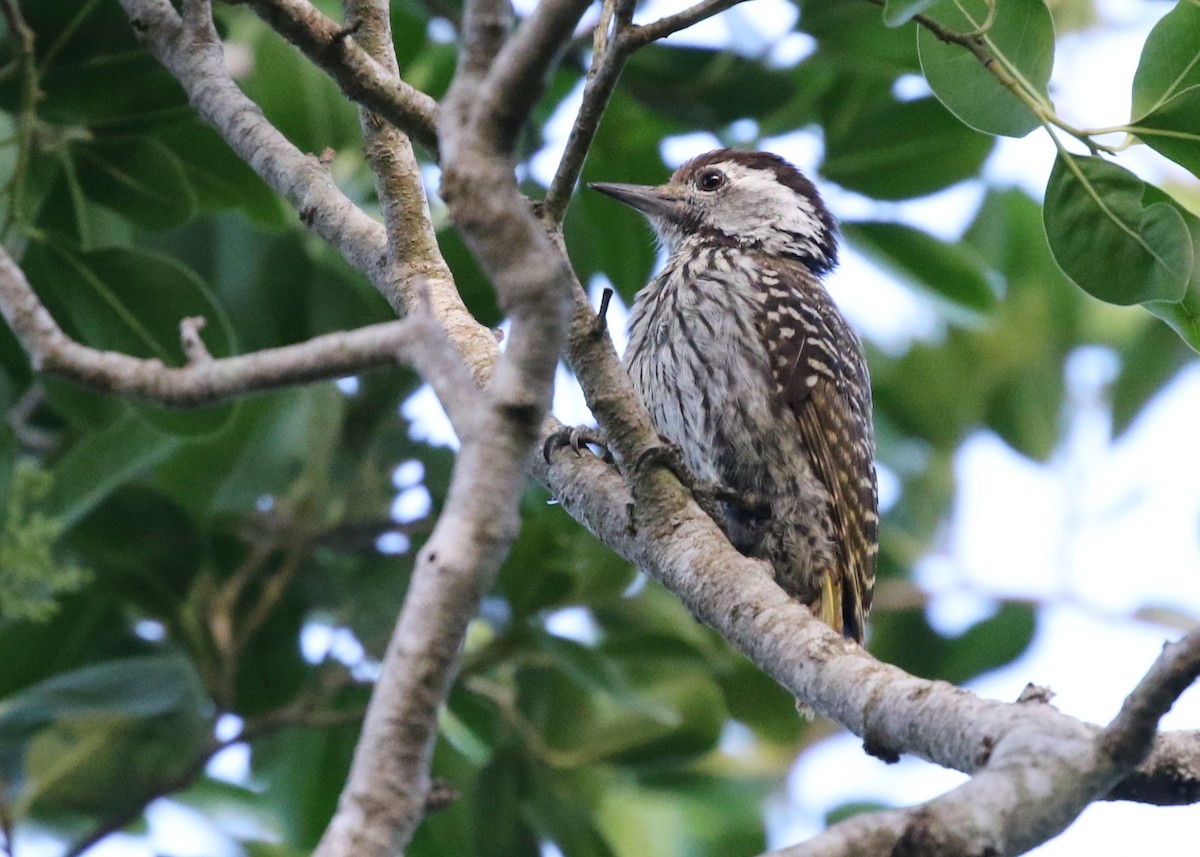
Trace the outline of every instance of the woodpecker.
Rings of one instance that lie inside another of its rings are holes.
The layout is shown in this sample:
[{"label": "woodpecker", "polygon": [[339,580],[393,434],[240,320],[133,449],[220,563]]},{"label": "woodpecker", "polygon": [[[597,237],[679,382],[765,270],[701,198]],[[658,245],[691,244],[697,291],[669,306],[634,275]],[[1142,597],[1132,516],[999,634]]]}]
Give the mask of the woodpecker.
[{"label": "woodpecker", "polygon": [[875,578],[878,518],[870,382],[862,345],[827,293],[823,280],[838,262],[837,225],[812,182],[787,161],[772,153],[721,149],[690,159],[662,186],[595,183],[590,186],[642,212],[649,220],[669,255],[663,270],[638,293],[631,312],[625,366],[660,435],[675,448],[693,478],[717,489],[716,521],[741,553],[768,561],[780,586],[833,628],[861,644]]}]

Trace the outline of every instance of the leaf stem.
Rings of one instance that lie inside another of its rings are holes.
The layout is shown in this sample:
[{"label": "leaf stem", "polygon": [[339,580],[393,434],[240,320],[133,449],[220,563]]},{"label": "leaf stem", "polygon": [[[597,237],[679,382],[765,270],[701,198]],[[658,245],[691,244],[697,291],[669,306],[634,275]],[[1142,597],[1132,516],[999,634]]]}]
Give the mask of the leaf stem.
[{"label": "leaf stem", "polygon": [[[963,47],[972,53],[983,66],[1007,89],[1023,102],[1045,126],[1052,125],[1080,141],[1094,155],[1104,152],[1114,154],[1117,149],[1094,141],[1091,133],[1076,128],[1059,117],[1052,106],[1022,74],[1016,66],[986,35],[993,25],[998,4],[990,0],[988,15],[969,32],[961,33],[951,29],[924,14],[915,15],[911,20],[926,29],[941,41]],[[875,5],[883,7],[886,0],[867,0]],[[970,15],[956,0],[959,10],[971,21]]]}]

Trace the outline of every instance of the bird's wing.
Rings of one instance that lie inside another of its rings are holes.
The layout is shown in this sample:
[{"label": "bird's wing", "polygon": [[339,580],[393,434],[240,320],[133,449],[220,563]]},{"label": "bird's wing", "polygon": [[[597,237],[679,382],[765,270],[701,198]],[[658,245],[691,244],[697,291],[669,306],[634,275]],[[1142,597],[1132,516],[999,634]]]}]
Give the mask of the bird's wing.
[{"label": "bird's wing", "polygon": [[811,274],[788,267],[777,269],[779,283],[766,288],[761,319],[777,391],[795,416],[814,473],[829,492],[842,574],[833,574],[823,590],[823,618],[861,642],[874,586],[877,549],[877,496],[869,376],[860,344],[822,287]]}]

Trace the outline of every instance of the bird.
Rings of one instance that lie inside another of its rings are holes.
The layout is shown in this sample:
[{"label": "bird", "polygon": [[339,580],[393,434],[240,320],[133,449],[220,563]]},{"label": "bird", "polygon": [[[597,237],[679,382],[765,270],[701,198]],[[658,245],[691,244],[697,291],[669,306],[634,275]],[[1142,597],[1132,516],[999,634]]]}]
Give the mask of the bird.
[{"label": "bird", "polygon": [[635,297],[628,321],[628,343],[622,360],[657,432],[685,469],[684,479],[709,491],[718,524],[741,554],[767,560],[780,587],[836,631],[862,644],[872,598],[878,548],[878,507],[870,378],[862,344],[827,292],[825,281],[838,262],[838,226],[812,181],[785,159],[773,153],[722,148],[688,160],[661,186],[593,182],[589,187],[636,209],[648,218],[668,256],[664,266]]}]

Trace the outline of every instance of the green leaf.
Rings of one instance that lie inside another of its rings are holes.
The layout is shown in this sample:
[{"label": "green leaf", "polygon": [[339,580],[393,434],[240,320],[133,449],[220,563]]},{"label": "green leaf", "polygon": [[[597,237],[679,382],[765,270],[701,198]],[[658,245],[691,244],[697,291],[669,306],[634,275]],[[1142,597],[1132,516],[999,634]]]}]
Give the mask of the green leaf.
[{"label": "green leaf", "polygon": [[1153,185],[1147,185],[1144,200],[1149,203],[1167,204],[1176,210],[1183,219],[1191,238],[1193,254],[1193,262],[1185,294],[1178,302],[1148,301],[1144,305],[1148,310],[1163,320],[1195,351],[1200,351],[1200,259],[1195,258],[1200,255],[1200,217],[1185,208],[1171,196]]},{"label": "green leaf", "polygon": [[880,26],[879,12],[868,3],[832,2],[825,0],[802,0],[798,29],[812,35],[818,41],[818,50],[812,59],[815,67],[825,66],[836,69],[840,74],[853,76],[868,75],[892,80],[900,74],[918,71],[920,67],[915,42],[910,33],[898,29]]},{"label": "green leaf", "polygon": [[900,103],[872,84],[869,89],[856,85],[834,88],[824,104],[826,152],[820,171],[824,177],[847,188],[884,200],[898,200],[926,195],[977,175],[993,144],[993,140],[963,126],[933,97]]},{"label": "green leaf", "polygon": [[[591,604],[617,599],[633,580],[635,571],[629,564],[603,545],[559,506],[550,504],[548,495],[543,490],[529,491],[522,505],[522,529],[500,571],[497,586],[508,602],[516,618],[522,618],[543,610],[577,604]],[[530,574],[528,569],[537,567],[539,574]]]},{"label": "green leaf", "polygon": [[686,127],[706,130],[721,127],[743,117],[761,117],[782,106],[791,95],[795,84],[790,70],[774,69],[761,62],[743,57],[733,52],[694,48],[665,46],[656,50],[635,52],[622,73],[621,88],[657,115],[671,118]]},{"label": "green leaf", "polygon": [[552,776],[544,778],[529,800],[522,808],[522,814],[544,839],[554,842],[562,853],[574,857],[618,857],[609,844],[600,830],[589,805],[581,800],[576,785],[565,776],[553,776],[556,772],[552,772]]},{"label": "green leaf", "polygon": [[58,675],[0,703],[0,767],[7,782],[23,785],[17,811],[69,811],[106,815],[135,808],[167,783],[175,781],[193,766],[210,736],[212,708],[191,662],[176,655],[155,655],[111,661]]},{"label": "green leaf", "polygon": [[994,308],[997,302],[996,292],[988,280],[981,261],[976,253],[960,244],[948,244],[920,230],[899,223],[867,222],[843,223],[843,232],[857,248],[904,279],[971,311],[986,312]]},{"label": "green leaf", "polygon": [[489,764],[480,772],[478,790],[488,798],[476,802],[475,832],[476,836],[474,853],[480,857],[535,857],[541,853],[536,836],[522,818],[521,807],[530,794],[531,762],[519,748],[510,745],[500,748]]},{"label": "green leaf", "polygon": [[1164,103],[1158,105],[1145,116],[1131,126],[1130,131],[1152,148],[1189,170],[1196,176],[1200,176],[1200,84],[1181,92]]},{"label": "green leaf", "polygon": [[[225,357],[233,352],[233,335],[224,313],[195,273],[167,257],[138,250],[116,249],[77,253],[59,244],[42,244],[32,248],[25,261],[31,283],[48,302],[52,313],[66,329],[87,346],[147,359],[157,359],[168,365],[182,365],[185,361],[180,343],[179,324],[184,317],[201,316],[209,322],[201,336],[213,357]],[[138,408],[147,420],[167,432],[190,435],[213,433],[226,424],[236,406],[225,404],[188,411],[170,410],[146,405]]]},{"label": "green leaf", "polygon": [[170,126],[156,132],[155,139],[171,149],[182,167],[202,213],[213,213],[235,207],[253,221],[270,226],[281,226],[288,221],[287,206],[245,162],[233,152],[211,127],[194,118]]},{"label": "green leaf", "polygon": [[139,605],[150,615],[170,618],[187,596],[189,588],[206,557],[206,545],[201,535],[186,514],[162,493],[141,485],[126,485],[116,490],[74,526],[67,542],[74,551],[88,557],[90,566],[96,570],[95,588]]},{"label": "green leaf", "polygon": [[1111,304],[1128,305],[1154,300],[1176,302],[1183,298],[1193,264],[1192,241],[1182,215],[1172,205],[1161,201],[1145,204],[1146,184],[1126,170],[1100,158],[1076,156],[1060,151],[1047,186],[1043,211],[1046,234],[1056,262],[1073,281],[1091,295]]},{"label": "green leaf", "polygon": [[115,212],[141,228],[151,230],[167,229],[182,224],[194,215],[195,202],[182,166],[171,150],[156,140],[144,137],[96,139],[70,146],[80,186],[89,199]]},{"label": "green leaf", "polygon": [[[269,121],[303,151],[316,154],[329,147],[336,150],[361,144],[357,110],[340,92],[332,80],[291,45],[263,26],[253,47],[255,58],[253,71],[241,83],[249,96],[260,106]],[[414,86],[421,86],[414,78],[405,77]]]},{"label": "green leaf", "polygon": [[794,697],[754,664],[743,658],[737,656],[727,670],[723,670],[718,677],[730,715],[753,730],[757,736],[765,741],[791,746],[805,730],[807,721],[797,715]]},{"label": "green leaf", "polygon": [[[920,26],[917,33],[917,43],[923,72],[938,99],[967,125],[985,133],[1016,137],[1024,136],[1040,124],[1038,117],[1025,101],[1004,85],[971,51],[959,44],[944,42],[926,28]],[[1054,38],[1053,21],[1043,0],[997,0],[994,19],[981,36],[983,46],[1026,96],[1048,107],[1050,103],[1047,88],[1053,64]],[[953,32],[969,33],[986,26],[990,0],[941,0],[927,15]]]},{"label": "green leaf", "polygon": [[1200,84],[1200,4],[1194,0],[1180,0],[1175,7],[1159,20],[1147,37],[1132,84],[1132,118],[1140,122],[1179,94]]},{"label": "green leaf", "polygon": [[883,13],[883,19],[886,26],[891,27],[898,27],[903,25],[935,3],[938,0],[887,0]]},{"label": "green leaf", "polygon": [[245,401],[225,431],[181,445],[156,469],[157,484],[181,506],[194,514],[204,516],[216,513],[243,514],[262,496],[282,496],[302,472],[311,452],[309,431],[315,408],[329,404],[327,389],[307,386]]},{"label": "green leaf", "polygon": [[1166,325],[1149,320],[1120,353],[1120,371],[1111,389],[1112,418],[1114,435],[1120,437],[1134,422],[1148,402],[1186,365],[1194,360],[1194,353],[1182,343],[1176,333]]},{"label": "green leaf", "polygon": [[87,434],[70,449],[54,466],[54,486],[47,500],[47,508],[68,527],[93,508],[113,490],[145,471],[171,453],[178,444],[177,440],[156,430],[131,413],[102,431]]},{"label": "green leaf", "polygon": [[187,98],[182,88],[172,75],[148,52],[126,48],[115,50],[111,44],[97,47],[97,53],[72,63],[54,62],[41,82],[45,93],[39,112],[45,119],[60,125],[80,125],[101,127],[110,131],[118,127],[122,130],[132,130],[136,127],[159,123],[187,112]]},{"label": "green leaf", "polygon": [[1016,602],[1004,602],[993,616],[976,624],[955,638],[947,638],[935,632],[928,623],[923,610],[915,609],[899,610],[881,614],[873,620],[872,648],[901,668],[918,676],[960,684],[980,674],[1007,664],[1019,656],[1028,646],[1036,629],[1036,613],[1030,605]]}]

